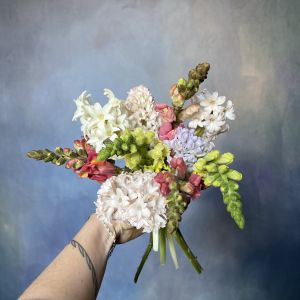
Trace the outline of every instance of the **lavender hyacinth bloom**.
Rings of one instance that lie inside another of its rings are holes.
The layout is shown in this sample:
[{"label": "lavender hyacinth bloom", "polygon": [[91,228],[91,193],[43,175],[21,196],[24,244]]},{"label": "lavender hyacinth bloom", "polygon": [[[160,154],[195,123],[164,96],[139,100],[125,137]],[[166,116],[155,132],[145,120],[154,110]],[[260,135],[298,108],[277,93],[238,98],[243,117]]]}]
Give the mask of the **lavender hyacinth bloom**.
[{"label": "lavender hyacinth bloom", "polygon": [[188,169],[191,170],[193,165],[199,157],[203,156],[209,152],[214,148],[214,144],[211,142],[205,140],[201,137],[195,136],[195,129],[184,128],[179,126],[176,130],[176,134],[173,140],[164,140],[163,142],[171,148],[174,152],[176,157],[182,157],[186,164]]}]

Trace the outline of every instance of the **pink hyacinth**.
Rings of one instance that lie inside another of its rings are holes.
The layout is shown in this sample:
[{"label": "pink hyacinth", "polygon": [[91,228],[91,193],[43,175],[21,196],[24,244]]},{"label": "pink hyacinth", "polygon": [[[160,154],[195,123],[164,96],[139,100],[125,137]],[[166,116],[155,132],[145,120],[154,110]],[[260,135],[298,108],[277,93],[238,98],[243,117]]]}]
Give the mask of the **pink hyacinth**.
[{"label": "pink hyacinth", "polygon": [[160,115],[164,122],[166,122],[170,123],[176,121],[176,117],[173,108],[167,104],[163,103],[161,104],[156,104],[155,109],[155,111],[159,112]]}]

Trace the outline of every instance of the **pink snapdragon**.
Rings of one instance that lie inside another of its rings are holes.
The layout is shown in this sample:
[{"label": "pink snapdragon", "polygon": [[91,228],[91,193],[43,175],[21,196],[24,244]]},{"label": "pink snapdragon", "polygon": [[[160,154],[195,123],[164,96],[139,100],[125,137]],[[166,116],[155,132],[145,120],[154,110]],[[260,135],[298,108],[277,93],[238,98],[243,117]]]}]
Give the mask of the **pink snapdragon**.
[{"label": "pink snapdragon", "polygon": [[165,196],[168,196],[170,192],[170,184],[174,183],[175,182],[174,175],[169,172],[165,171],[157,174],[154,178],[155,181],[160,184],[160,189],[161,193]]},{"label": "pink snapdragon", "polygon": [[155,107],[155,111],[159,112],[160,115],[164,122],[172,123],[172,122],[176,121],[176,116],[172,107],[164,103],[160,104],[156,104]]},{"label": "pink snapdragon", "polygon": [[166,122],[161,125],[159,129],[159,139],[162,140],[170,140],[174,139],[176,131],[176,129],[173,129],[172,123],[168,122]]},{"label": "pink snapdragon", "polygon": [[193,192],[191,196],[192,198],[196,198],[196,197],[200,196],[200,192],[202,188],[203,190],[203,182],[201,176],[197,175],[199,174],[192,173],[190,177],[189,178],[189,182],[193,187]]},{"label": "pink snapdragon", "polygon": [[176,170],[176,175],[181,178],[184,178],[186,173],[187,168],[185,163],[182,157],[179,158],[173,157],[170,162],[171,167]]}]

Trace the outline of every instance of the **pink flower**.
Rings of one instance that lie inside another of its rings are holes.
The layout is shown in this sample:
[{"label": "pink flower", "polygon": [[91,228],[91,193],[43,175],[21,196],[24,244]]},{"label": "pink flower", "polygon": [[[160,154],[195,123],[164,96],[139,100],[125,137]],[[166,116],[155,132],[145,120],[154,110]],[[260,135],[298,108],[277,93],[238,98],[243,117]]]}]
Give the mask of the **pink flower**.
[{"label": "pink flower", "polygon": [[80,177],[98,181],[100,183],[104,182],[107,179],[114,175],[115,171],[115,169],[114,165],[106,161],[98,161],[96,160],[97,154],[94,149],[88,153],[88,156],[87,161],[80,169],[74,170]]},{"label": "pink flower", "polygon": [[161,172],[157,174],[154,178],[155,181],[160,184],[160,190],[163,195],[167,197],[170,192],[170,184],[174,182],[175,182],[174,176],[170,172],[164,171],[166,172]]},{"label": "pink flower", "polygon": [[170,140],[174,139],[176,131],[177,130],[173,129],[172,124],[170,122],[166,122],[161,125],[159,129],[159,139],[162,140]]},{"label": "pink flower", "polygon": [[194,190],[192,194],[191,193],[191,198],[195,198],[199,196],[200,196],[200,191],[205,188],[204,187],[202,179],[198,174],[192,173],[190,177],[189,178],[189,183],[193,186]]},{"label": "pink flower", "polygon": [[75,140],[74,143],[74,147],[77,151],[80,150],[85,150],[87,152],[93,151],[95,149],[90,145],[88,144],[86,139],[84,138],[80,139],[82,140]]},{"label": "pink flower", "polygon": [[189,182],[193,184],[193,185],[198,187],[199,185],[200,187],[201,181],[201,176],[197,175],[199,174],[192,173],[190,177],[189,178]]},{"label": "pink flower", "polygon": [[174,111],[172,107],[164,103],[160,104],[156,104],[155,109],[155,111],[159,112],[160,115],[164,122],[166,122],[170,123],[174,121],[176,121],[176,117]]},{"label": "pink flower", "polygon": [[173,157],[170,162],[171,167],[176,170],[177,176],[184,179],[186,171],[187,168],[185,163],[182,157],[178,158]]}]

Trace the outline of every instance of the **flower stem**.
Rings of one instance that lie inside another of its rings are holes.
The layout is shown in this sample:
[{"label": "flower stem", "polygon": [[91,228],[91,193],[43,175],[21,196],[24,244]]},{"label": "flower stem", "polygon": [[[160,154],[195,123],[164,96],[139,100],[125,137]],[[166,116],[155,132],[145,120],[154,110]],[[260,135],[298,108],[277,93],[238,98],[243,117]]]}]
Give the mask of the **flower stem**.
[{"label": "flower stem", "polygon": [[146,249],[144,253],[141,261],[139,265],[134,278],[134,282],[137,283],[139,276],[142,270],[147,259],[152,248],[153,242],[153,237],[151,232],[150,234],[149,241]]},{"label": "flower stem", "polygon": [[153,242],[153,251],[158,252],[159,248],[159,233],[158,231],[154,231],[152,232]]},{"label": "flower stem", "polygon": [[165,265],[166,263],[166,227],[162,228],[160,228],[159,233],[160,243],[159,241],[160,258],[160,263],[161,265]]},{"label": "flower stem", "polygon": [[178,244],[181,248],[186,256],[193,266],[196,271],[200,274],[202,272],[202,268],[198,261],[196,256],[194,256],[194,255],[184,239],[179,229],[178,227],[174,234],[175,237]]},{"label": "flower stem", "polygon": [[175,267],[177,270],[179,267],[179,266],[177,258],[176,251],[174,243],[173,236],[171,234],[167,233],[167,237],[169,246],[170,253]]}]

